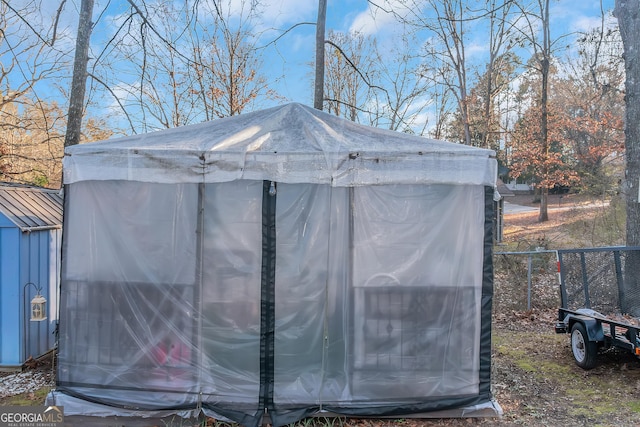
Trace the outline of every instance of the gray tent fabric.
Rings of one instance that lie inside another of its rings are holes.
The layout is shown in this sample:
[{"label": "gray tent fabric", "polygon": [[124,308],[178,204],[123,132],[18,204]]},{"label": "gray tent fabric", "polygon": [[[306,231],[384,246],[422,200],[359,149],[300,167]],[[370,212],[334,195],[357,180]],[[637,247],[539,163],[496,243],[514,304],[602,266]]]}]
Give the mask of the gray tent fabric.
[{"label": "gray tent fabric", "polygon": [[345,415],[389,416],[453,410],[462,415],[484,410],[500,412],[490,393],[490,334],[492,283],[491,244],[496,163],[493,152],[359,125],[296,103],[203,124],[66,148],[64,161],[65,205],[58,374],[56,390],[49,395],[48,403],[64,405],[66,416],[154,416],[170,413],[186,417],[196,414],[225,418],[247,425],[258,425],[266,412],[276,427],[324,410]]},{"label": "gray tent fabric", "polygon": [[101,142],[74,146],[65,149],[64,168],[64,184],[92,180],[126,180],[163,183],[207,183],[246,180],[322,184],[351,187],[365,185],[438,183],[495,185],[497,165],[492,151],[365,126],[295,103],[204,123]]}]

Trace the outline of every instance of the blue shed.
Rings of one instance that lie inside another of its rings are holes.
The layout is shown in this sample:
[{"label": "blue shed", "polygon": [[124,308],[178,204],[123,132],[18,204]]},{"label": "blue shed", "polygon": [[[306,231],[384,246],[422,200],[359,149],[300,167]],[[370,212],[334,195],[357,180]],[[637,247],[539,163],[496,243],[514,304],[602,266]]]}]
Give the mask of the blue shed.
[{"label": "blue shed", "polygon": [[[62,197],[59,191],[0,182],[0,370],[11,370],[19,368],[30,357],[37,358],[55,347],[55,330],[58,318],[58,312],[62,217]],[[37,320],[33,319],[31,302],[38,294],[44,298],[45,319]]]}]

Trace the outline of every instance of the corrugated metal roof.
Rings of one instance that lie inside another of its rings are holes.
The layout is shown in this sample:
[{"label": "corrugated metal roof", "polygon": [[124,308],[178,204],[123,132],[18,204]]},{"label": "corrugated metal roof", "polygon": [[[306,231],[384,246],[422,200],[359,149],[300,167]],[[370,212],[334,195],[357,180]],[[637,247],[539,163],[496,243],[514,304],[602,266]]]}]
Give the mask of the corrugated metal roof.
[{"label": "corrugated metal roof", "polygon": [[63,200],[59,191],[5,183],[0,183],[0,212],[23,231],[32,231],[43,229],[61,228],[62,224]]}]

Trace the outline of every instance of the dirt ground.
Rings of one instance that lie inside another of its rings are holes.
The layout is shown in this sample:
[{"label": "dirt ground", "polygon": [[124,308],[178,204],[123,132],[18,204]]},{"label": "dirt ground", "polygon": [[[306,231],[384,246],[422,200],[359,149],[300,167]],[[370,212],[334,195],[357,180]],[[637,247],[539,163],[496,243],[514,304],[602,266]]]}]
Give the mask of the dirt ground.
[{"label": "dirt ground", "polygon": [[[369,427],[404,426],[408,427],[429,426],[447,426],[452,427],[480,425],[485,426],[640,426],[640,361],[629,353],[618,351],[608,351],[600,355],[597,367],[587,372],[575,365],[570,348],[568,335],[554,333],[556,307],[524,311],[512,311],[504,302],[516,297],[509,294],[510,290],[496,281],[492,330],[492,390],[494,397],[505,413],[497,418],[369,420],[302,420],[298,426],[346,426]],[[538,244],[570,246],[574,237],[570,236],[568,224],[582,221],[585,230],[589,230],[589,219],[600,212],[602,207],[593,203],[588,207],[579,197],[550,198],[550,220],[543,224],[537,223],[537,212],[509,215],[505,219],[505,246],[525,250]],[[532,197],[528,195],[509,199],[511,203],[537,205],[532,202]],[[32,393],[26,396],[27,404],[38,405],[43,395]],[[12,399],[0,399],[0,405],[14,404]],[[51,369],[45,366],[38,369]]]},{"label": "dirt ground", "polygon": [[548,204],[548,212],[549,220],[542,223],[538,221],[540,203],[534,202],[533,194],[505,197],[505,203],[533,208],[530,212],[514,214],[505,214],[504,222],[503,243],[511,250],[530,251],[537,247],[542,246],[549,249],[560,249],[620,245],[624,243],[624,232],[625,222],[623,205],[616,199],[604,200],[578,194],[558,195],[549,195]]}]

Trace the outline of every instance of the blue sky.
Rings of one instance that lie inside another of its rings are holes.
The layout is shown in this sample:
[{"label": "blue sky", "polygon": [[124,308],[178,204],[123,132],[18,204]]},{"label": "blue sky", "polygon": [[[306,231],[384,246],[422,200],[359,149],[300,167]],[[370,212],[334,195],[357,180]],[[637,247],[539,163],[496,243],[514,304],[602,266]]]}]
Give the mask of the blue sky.
[{"label": "blue sky", "polygon": [[[308,103],[310,99],[311,70],[309,65],[314,59],[314,48],[315,26],[303,25],[292,30],[281,38],[276,45],[266,50],[263,59],[273,76],[285,75],[278,83],[278,91],[288,100]],[[395,32],[400,31],[400,27],[391,15],[378,10],[365,0],[329,0],[327,10],[327,30],[342,31],[357,31],[377,38],[379,44],[392,41]],[[317,16],[317,0],[261,0],[262,8],[262,22],[256,23],[256,30],[262,32],[262,40],[269,42],[284,30],[300,22],[314,22]],[[600,0],[561,0],[552,2],[551,18],[553,30],[560,32],[584,31],[598,25],[600,20]],[[129,6],[127,0],[111,0],[103,15],[94,35],[94,44],[99,43],[104,26],[110,24],[110,15],[127,10]],[[474,56],[481,58],[486,51],[486,41],[481,28],[476,30],[471,39],[468,50],[471,60]],[[107,4],[106,0],[97,0],[94,14],[101,12]],[[603,4],[604,10],[612,10],[614,0],[606,0]],[[238,0],[222,2],[233,6]],[[73,0],[78,9],[79,0]],[[394,0],[388,2],[393,5]]]},{"label": "blue sky", "polygon": [[[300,25],[283,35],[284,30],[303,22],[314,23],[317,16],[317,0],[260,0],[261,14],[252,24],[253,30],[260,36],[257,45],[268,45],[263,52],[264,73],[280,96],[279,100],[263,102],[263,106],[270,104],[294,101],[309,105],[313,103],[312,64],[314,60],[315,38],[315,25]],[[377,9],[365,0],[328,0],[326,29],[340,32],[357,31],[367,36],[375,37],[381,50],[390,50],[397,42],[397,37],[403,30],[393,16]],[[597,0],[552,0],[551,18],[552,22],[552,32],[556,35],[589,30],[600,25],[600,14],[601,2]],[[113,31],[119,16],[131,9],[128,0],[95,0],[94,19],[97,23],[92,38],[92,52],[94,56],[101,51],[103,45]],[[62,45],[58,44],[59,49],[67,52],[68,59],[72,54],[80,4],[80,0],[67,0],[60,27]],[[466,44],[468,63],[481,68],[486,63],[487,45],[486,29],[479,25],[471,25]],[[61,2],[52,0],[42,0],[41,16],[33,15],[29,17],[30,21],[44,25],[50,21]],[[401,11],[397,4],[401,0],[376,0],[376,3]],[[242,0],[222,0],[222,4],[234,11]],[[145,0],[146,5],[152,7],[155,2],[165,1],[180,4],[185,0]],[[605,11],[613,10],[613,0],[604,0],[602,6]],[[200,0],[200,6],[205,6],[212,0]],[[15,0],[15,7],[29,0]],[[131,0],[138,5],[143,5],[142,0]],[[418,3],[424,3],[429,0],[414,0]],[[47,89],[40,88],[41,93],[48,93]],[[567,44],[571,45],[572,37],[568,37]],[[67,82],[54,82],[63,86]],[[277,43],[270,43],[279,36]],[[520,52],[524,57],[530,53]],[[114,75],[115,81],[121,76]]]},{"label": "blue sky", "polygon": [[[365,0],[329,0],[327,10],[327,30],[342,31],[357,31],[377,38],[379,44],[392,41],[396,32],[402,30],[392,16],[376,9]],[[552,0],[552,8],[550,14],[552,25],[552,31],[556,34],[587,31],[600,25],[600,0]],[[284,56],[275,62],[290,70],[294,68],[299,69],[298,75],[310,72],[306,64],[313,61],[314,28],[309,26],[298,28],[290,33],[279,46],[279,52]],[[275,6],[270,10],[289,10],[280,16],[283,25],[291,25],[298,21],[314,21],[317,13],[316,0],[302,1],[281,0],[272,2]],[[483,62],[487,52],[486,38],[481,28],[475,30],[468,43],[467,53],[472,61],[476,58]],[[308,99],[301,99],[306,92],[300,89],[300,79],[288,79],[281,83],[281,89],[286,98],[306,103]],[[602,6],[605,11],[613,9],[613,0],[604,0]],[[308,76],[304,80],[309,84]],[[300,4],[307,5],[301,9]]]}]

